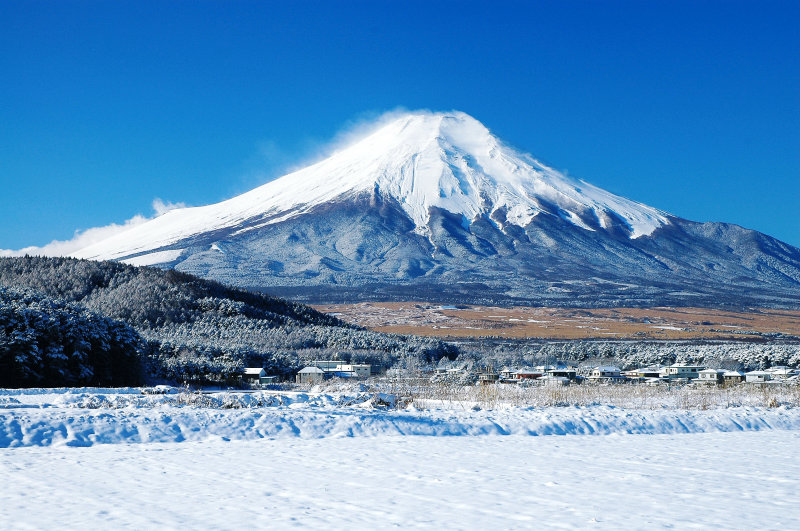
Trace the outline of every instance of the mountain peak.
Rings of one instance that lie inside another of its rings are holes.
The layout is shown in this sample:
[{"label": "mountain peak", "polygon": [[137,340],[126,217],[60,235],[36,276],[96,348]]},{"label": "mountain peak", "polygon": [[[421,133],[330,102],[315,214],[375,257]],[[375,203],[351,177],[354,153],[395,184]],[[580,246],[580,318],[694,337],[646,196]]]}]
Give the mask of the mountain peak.
[{"label": "mountain peak", "polygon": [[366,193],[378,193],[386,199],[396,202],[413,222],[417,233],[426,235],[432,209],[438,208],[461,216],[466,228],[477,219],[486,218],[495,223],[525,227],[539,214],[554,216],[587,230],[621,230],[632,238],[650,234],[658,227],[669,222],[666,213],[615,195],[584,182],[573,179],[503,144],[481,122],[460,111],[441,112],[415,111],[382,120],[371,133],[321,161],[277,179],[239,196],[216,204],[201,207],[176,209],[109,239],[78,251],[75,256],[87,258],[120,259],[170,246],[189,237],[221,231],[250,231],[302,215],[320,206],[347,200]]}]

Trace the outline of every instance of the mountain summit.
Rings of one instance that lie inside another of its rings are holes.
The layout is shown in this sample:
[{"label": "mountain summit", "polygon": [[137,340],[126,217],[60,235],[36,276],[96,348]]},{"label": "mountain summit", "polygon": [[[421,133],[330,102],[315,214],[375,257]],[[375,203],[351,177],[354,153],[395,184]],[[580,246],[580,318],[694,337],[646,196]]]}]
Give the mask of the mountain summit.
[{"label": "mountain summit", "polygon": [[[614,195],[585,182],[572,179],[504,145],[477,120],[462,112],[440,113],[405,113],[363,139],[322,161],[287,175],[232,199],[204,207],[177,209],[117,237],[82,250],[75,256],[104,259],[119,259],[175,243],[187,236],[248,224],[248,230],[296,217],[320,205],[372,192],[397,202],[412,220],[418,233],[427,234],[431,207],[463,215],[466,226],[477,218],[503,215],[504,222],[524,227],[539,213],[555,214],[575,225],[590,230],[613,227],[627,232],[632,237],[646,235],[667,222],[666,214],[655,209]],[[251,223],[260,218],[263,223]]]},{"label": "mountain summit", "polygon": [[725,224],[693,223],[569,177],[503,144],[482,124],[465,113],[413,112],[394,117],[360,140],[321,161],[228,200],[208,206],[177,209],[74,253],[78,257],[171,267],[239,285],[317,301],[395,298],[589,305],[628,304],[764,304],[795,305],[800,303],[800,250],[756,232]]}]

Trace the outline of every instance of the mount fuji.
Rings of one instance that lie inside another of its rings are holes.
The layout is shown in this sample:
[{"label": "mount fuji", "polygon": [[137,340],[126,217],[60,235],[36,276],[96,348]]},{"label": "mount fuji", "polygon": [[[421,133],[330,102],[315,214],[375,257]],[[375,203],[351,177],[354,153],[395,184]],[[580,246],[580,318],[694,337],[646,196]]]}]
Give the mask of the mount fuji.
[{"label": "mount fuji", "polygon": [[569,177],[502,143],[483,124],[463,113],[410,112],[384,123],[363,139],[306,168],[296,171],[234,198],[207,206],[176,209],[71,254],[76,257],[173,268],[227,283],[311,302],[391,300],[583,306],[637,305],[728,306],[800,306],[800,250],[761,233],[730,224],[692,222]]}]

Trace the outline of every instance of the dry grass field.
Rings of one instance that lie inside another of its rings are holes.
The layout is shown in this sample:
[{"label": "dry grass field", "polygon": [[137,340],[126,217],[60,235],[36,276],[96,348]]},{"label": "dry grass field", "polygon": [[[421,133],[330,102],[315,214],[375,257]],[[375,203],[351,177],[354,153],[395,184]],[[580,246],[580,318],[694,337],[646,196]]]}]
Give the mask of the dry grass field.
[{"label": "dry grass field", "polygon": [[595,309],[514,307],[454,306],[411,302],[407,303],[368,303],[315,306],[318,310],[335,315],[346,321],[383,332],[443,337],[464,337],[491,336],[509,338],[594,339],[733,339],[742,340],[765,333],[778,333],[800,337],[800,311],[761,309],[739,312],[698,308],[629,308]]}]

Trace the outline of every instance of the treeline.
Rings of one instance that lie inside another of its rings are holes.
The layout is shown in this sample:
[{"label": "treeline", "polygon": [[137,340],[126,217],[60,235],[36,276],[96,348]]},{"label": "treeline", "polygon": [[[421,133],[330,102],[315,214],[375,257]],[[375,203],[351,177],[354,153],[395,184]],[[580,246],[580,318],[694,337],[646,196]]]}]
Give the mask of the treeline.
[{"label": "treeline", "polygon": [[505,367],[521,367],[560,363],[580,365],[615,364],[623,370],[651,365],[665,365],[681,362],[693,363],[733,370],[758,370],[780,365],[800,368],[800,342],[764,342],[678,341],[553,341],[531,340],[483,340],[461,341],[458,345],[460,351],[459,362],[477,366],[492,366],[498,369]]},{"label": "treeline", "polygon": [[[154,381],[204,383],[229,383],[235,381],[245,366],[262,366],[274,374],[288,376],[311,359],[333,358],[379,364],[387,366],[407,357],[429,364],[443,357],[456,358],[457,350],[450,345],[434,339],[379,334],[353,326],[303,305],[230,287],[171,270],[135,267],[113,262],[98,262],[65,258],[24,257],[20,258],[0,258],[0,286],[24,291],[31,300],[36,297],[43,315],[56,314],[63,308],[125,327],[136,337],[134,349],[148,379]],[[54,373],[47,381],[15,378],[9,385],[72,385],[73,380]],[[22,352],[16,343],[6,348],[12,358]],[[46,359],[41,359],[39,372],[48,371]],[[62,352],[73,352],[65,338]],[[53,321],[52,325],[40,325],[59,328],[59,322]],[[0,328],[7,324],[4,316]],[[93,320],[85,324],[91,328]]]}]

